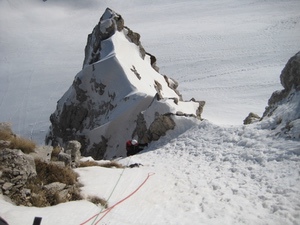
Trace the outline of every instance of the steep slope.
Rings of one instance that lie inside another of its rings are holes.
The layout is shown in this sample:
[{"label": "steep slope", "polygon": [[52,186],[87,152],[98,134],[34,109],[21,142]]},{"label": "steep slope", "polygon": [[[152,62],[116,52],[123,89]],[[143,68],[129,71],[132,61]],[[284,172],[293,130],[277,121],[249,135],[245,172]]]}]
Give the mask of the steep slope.
[{"label": "steep slope", "polygon": [[82,70],[77,74],[71,87],[58,102],[56,111],[51,115],[50,119],[52,124],[49,131],[46,142],[55,145],[59,144],[63,146],[68,141],[74,139],[79,140],[83,146],[83,154],[92,156],[97,159],[108,158],[125,155],[125,145],[126,140],[134,137],[142,143],[148,143],[165,135],[166,131],[172,129],[176,126],[176,116],[183,116],[201,118],[204,102],[198,102],[194,100],[183,102],[180,94],[177,90],[177,82],[158,73],[155,57],[145,51],[140,42],[140,35],[132,31],[124,25],[124,20],[120,15],[107,8],[97,25],[89,36],[85,50],[85,57]]},{"label": "steep slope", "polygon": [[[300,52],[299,52],[292,57],[291,57],[285,66],[281,73],[280,78],[281,83],[284,89],[279,91],[275,91],[270,98],[267,106],[262,118],[261,127],[273,130],[274,135],[288,138],[294,140],[300,140]],[[297,152],[300,153],[300,150]]]}]

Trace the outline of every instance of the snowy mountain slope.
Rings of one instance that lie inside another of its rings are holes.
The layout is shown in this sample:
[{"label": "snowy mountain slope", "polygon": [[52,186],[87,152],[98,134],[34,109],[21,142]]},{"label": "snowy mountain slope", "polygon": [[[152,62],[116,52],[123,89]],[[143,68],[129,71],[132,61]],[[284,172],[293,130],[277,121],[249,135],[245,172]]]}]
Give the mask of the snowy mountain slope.
[{"label": "snowy mountain slope", "polygon": [[203,116],[213,122],[219,124],[241,124],[246,115],[251,111],[261,115],[271,92],[280,89],[278,76],[287,60],[299,50],[299,16],[300,4],[298,0],[280,1],[255,1],[249,0],[241,2],[236,0],[207,2],[208,1],[161,1],[156,3],[145,1],[122,2],[118,1],[91,1],[83,7],[78,1],[66,1],[57,5],[57,1],[40,1],[30,0],[25,2],[18,0],[0,1],[0,48],[1,52],[0,69],[0,120],[12,122],[14,132],[43,143],[49,124],[49,117],[55,107],[57,101],[69,86],[80,67],[83,56],[83,47],[86,42],[86,35],[94,25],[106,7],[110,7],[124,16],[129,27],[141,34],[144,47],[157,56],[161,71],[179,82],[179,90],[187,100],[193,97],[206,100],[206,109]]},{"label": "snowy mountain slope", "polygon": [[[146,152],[118,161],[125,165],[136,163],[144,164],[138,168],[116,169],[110,169],[94,167],[75,169],[80,175],[80,182],[84,184],[81,191],[86,196],[97,196],[107,199],[110,207],[131,194],[142,184],[139,190],[123,202],[116,206],[102,219],[104,213],[84,224],[138,224],[142,225],[165,224],[245,224],[249,225],[260,224],[299,224],[299,197],[300,192],[299,161],[299,155],[292,154],[292,150],[300,148],[299,142],[283,140],[269,135],[269,131],[260,129],[256,124],[247,126],[229,127],[216,126],[206,121],[191,126],[190,120],[182,120],[181,125],[158,142],[153,142]],[[13,224],[21,224],[20,218],[29,225],[35,216],[43,216],[43,224],[80,224],[101,211],[101,208],[85,201],[67,203],[52,207],[38,209],[34,208],[15,207],[1,200],[1,215]],[[19,216],[14,216],[17,211]]]},{"label": "snowy mountain slope", "polygon": [[[281,89],[278,77],[287,60],[299,50],[299,1],[235,1],[161,1],[157,3],[150,1],[101,1],[98,8],[81,9],[75,6],[62,8],[47,0],[48,9],[37,1],[0,1],[0,79],[0,120],[14,122],[13,131],[42,142],[49,124],[48,118],[59,98],[69,85],[82,62],[82,47],[86,41],[86,35],[95,23],[91,18],[99,18],[99,13],[109,6],[122,14],[132,29],[140,31],[145,47],[157,56],[162,71],[179,81],[181,90],[185,97],[196,96],[207,101],[205,116],[210,120],[196,125],[185,121],[161,141],[151,144],[146,152],[132,157],[128,163],[143,163],[142,167],[125,170],[109,202],[110,206],[134,191],[147,177],[149,173],[154,173],[134,195],[108,213],[99,224],[248,224],[288,224],[299,224],[299,185],[299,142],[278,138],[257,124],[246,126],[217,126],[212,123],[240,124],[250,111],[262,113],[272,92]],[[35,216],[43,217],[42,224],[80,224],[102,210],[88,201],[72,202],[45,208],[35,208],[17,207],[0,199],[0,215],[13,225],[31,224]],[[81,174],[81,180],[84,184],[83,195],[95,194],[105,198],[109,197],[122,171],[118,169],[89,168],[76,170]],[[130,158],[124,158],[121,162],[126,165]]]}]

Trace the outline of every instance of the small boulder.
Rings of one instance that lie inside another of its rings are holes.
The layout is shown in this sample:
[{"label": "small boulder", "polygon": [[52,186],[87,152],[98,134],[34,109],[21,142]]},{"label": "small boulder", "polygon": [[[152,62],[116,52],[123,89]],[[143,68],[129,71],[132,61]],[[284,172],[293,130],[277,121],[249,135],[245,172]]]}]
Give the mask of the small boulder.
[{"label": "small boulder", "polygon": [[80,153],[81,146],[80,142],[76,141],[77,140],[71,140],[73,141],[69,141],[67,145],[66,152],[70,151],[71,157],[72,162],[78,162],[80,160],[81,156],[81,151]]},{"label": "small boulder", "polygon": [[58,161],[61,161],[65,163],[65,165],[70,165],[71,163],[71,155],[66,153],[61,152],[61,153],[58,154]]},{"label": "small boulder", "polygon": [[244,119],[243,123],[244,125],[251,124],[257,122],[261,119],[260,116],[259,116],[256,114],[252,112],[250,112],[248,116]]},{"label": "small boulder", "polygon": [[53,194],[57,192],[62,191],[66,186],[66,184],[58,182],[54,182],[52,183],[51,183],[47,185],[44,186],[44,190],[45,189],[51,193]]}]

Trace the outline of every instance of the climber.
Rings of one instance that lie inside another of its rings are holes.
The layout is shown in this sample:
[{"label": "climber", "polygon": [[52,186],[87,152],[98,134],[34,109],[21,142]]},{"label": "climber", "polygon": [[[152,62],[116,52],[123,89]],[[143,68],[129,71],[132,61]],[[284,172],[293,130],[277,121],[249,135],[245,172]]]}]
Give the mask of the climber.
[{"label": "climber", "polygon": [[126,143],[127,156],[130,156],[136,154],[144,149],[145,146],[149,146],[148,145],[147,143],[143,144],[138,143],[138,141],[134,139],[130,140],[129,139]]}]

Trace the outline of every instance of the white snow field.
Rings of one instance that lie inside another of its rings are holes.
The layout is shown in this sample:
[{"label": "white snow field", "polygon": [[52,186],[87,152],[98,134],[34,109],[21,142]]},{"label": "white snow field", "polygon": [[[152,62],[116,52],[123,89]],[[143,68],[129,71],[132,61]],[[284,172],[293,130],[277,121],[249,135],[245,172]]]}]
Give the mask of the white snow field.
[{"label": "white snow field", "polygon": [[206,101],[203,116],[206,120],[201,122],[184,119],[160,141],[151,143],[145,152],[118,161],[124,165],[140,163],[141,167],[121,169],[93,167],[76,169],[80,176],[79,181],[83,184],[82,193],[84,197],[95,195],[107,199],[110,208],[106,210],[85,200],[60,204],[52,207],[40,208],[15,206],[0,196],[0,215],[11,225],[32,224],[34,217],[42,217],[42,225],[62,224],[67,225],[81,224],[132,225],[172,224],[235,225],[300,225],[300,141],[285,140],[274,136],[275,131],[268,130],[268,121],[247,126],[241,124],[250,111],[262,114],[272,92],[282,88],[279,79],[280,73],[288,59],[300,50],[300,0],[272,1],[241,0],[191,1],[118,1],[114,0],[88,1],[67,1],[49,0],[45,2],[34,0],[0,0],[0,121],[12,123],[14,132],[42,144],[49,125],[49,115],[55,111],[56,102],[70,86],[76,73],[81,70],[87,36],[98,21],[107,6],[123,16],[126,25],[134,31],[140,33],[142,43],[146,50],[157,57],[160,71],[179,82],[179,89],[186,100],[192,97]]}]

